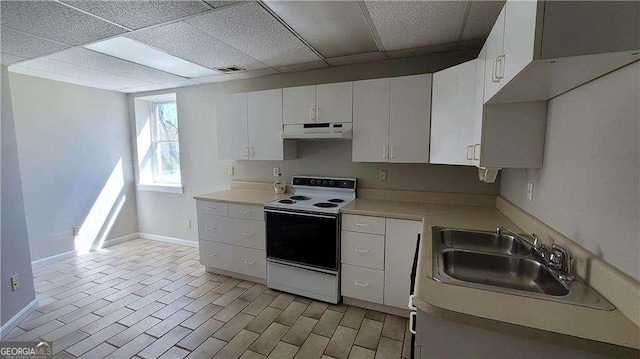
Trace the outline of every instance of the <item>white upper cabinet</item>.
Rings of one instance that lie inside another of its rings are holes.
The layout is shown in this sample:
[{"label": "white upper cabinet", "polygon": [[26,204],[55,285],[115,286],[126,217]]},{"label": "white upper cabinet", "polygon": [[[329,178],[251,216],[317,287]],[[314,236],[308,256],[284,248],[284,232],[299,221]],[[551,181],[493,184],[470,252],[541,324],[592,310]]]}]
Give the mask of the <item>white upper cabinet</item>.
[{"label": "white upper cabinet", "polygon": [[316,86],[313,85],[309,86],[305,86],[286,88],[283,89],[283,99],[282,103],[283,107],[283,124],[296,124],[315,123],[316,114],[315,113],[315,96]]},{"label": "white upper cabinet", "polygon": [[282,117],[282,89],[269,90],[252,92],[247,93],[248,109],[248,127],[249,151],[250,159],[257,160],[282,160],[284,155],[283,150],[283,140],[281,135]]},{"label": "white upper cabinet", "polygon": [[473,165],[472,157],[474,140],[473,135],[476,94],[476,74],[479,60],[474,60],[437,72],[433,74],[430,156],[430,163],[439,164],[464,165]]},{"label": "white upper cabinet", "polygon": [[352,110],[353,82],[344,82],[340,83],[283,88],[283,124],[296,124],[338,122],[352,122]]},{"label": "white upper cabinet", "polygon": [[225,160],[234,160],[247,159],[248,153],[247,110],[247,93],[236,93],[232,94],[222,95],[218,100],[216,104],[217,138],[218,159]]},{"label": "white upper cabinet", "polygon": [[400,163],[429,163],[429,155],[430,126],[431,108],[431,74],[422,74],[424,75],[407,76],[391,78],[390,105],[389,162]]},{"label": "white upper cabinet", "polygon": [[359,81],[354,82],[353,87],[353,128],[352,151],[352,161],[357,162],[388,162],[389,118],[390,94],[390,78],[379,79]]},{"label": "white upper cabinet", "polygon": [[428,163],[429,157],[429,144],[431,92],[431,74],[359,81],[354,82],[353,113],[353,143],[352,162],[387,162],[410,163]]},{"label": "white upper cabinet", "polygon": [[510,103],[548,100],[640,58],[640,32],[637,27],[640,16],[640,3],[633,1],[529,1],[507,0],[486,42],[486,53],[484,97],[485,103]]},{"label": "white upper cabinet", "polygon": [[316,98],[316,123],[337,122],[352,122],[353,110],[353,82],[344,82],[340,83],[317,85],[315,90]]},{"label": "white upper cabinet", "polygon": [[222,95],[217,103],[216,117],[217,121],[218,158],[225,160],[282,160],[295,158],[297,146],[295,141],[282,140],[282,89],[270,90]]}]

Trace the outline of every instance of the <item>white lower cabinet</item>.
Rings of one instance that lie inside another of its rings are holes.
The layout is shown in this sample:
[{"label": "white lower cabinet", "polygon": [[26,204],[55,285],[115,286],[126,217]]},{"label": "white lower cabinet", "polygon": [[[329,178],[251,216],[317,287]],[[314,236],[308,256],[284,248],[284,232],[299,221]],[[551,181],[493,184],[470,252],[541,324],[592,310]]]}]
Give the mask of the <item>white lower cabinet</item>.
[{"label": "white lower cabinet", "polygon": [[197,200],[198,216],[198,229],[200,256],[201,264],[212,268],[262,279],[266,279],[266,262],[265,239],[266,235],[263,208],[259,206],[230,204],[210,201]]},{"label": "white lower cabinet", "polygon": [[354,215],[344,215],[342,224],[341,247],[342,276],[341,287],[343,296],[389,306],[406,309],[408,301],[410,284],[410,274],[418,236],[422,229],[422,221]]},{"label": "white lower cabinet", "polygon": [[344,264],[342,266],[342,295],[348,297],[354,298],[376,303],[382,304],[383,300],[384,284],[384,271],[361,267]]}]

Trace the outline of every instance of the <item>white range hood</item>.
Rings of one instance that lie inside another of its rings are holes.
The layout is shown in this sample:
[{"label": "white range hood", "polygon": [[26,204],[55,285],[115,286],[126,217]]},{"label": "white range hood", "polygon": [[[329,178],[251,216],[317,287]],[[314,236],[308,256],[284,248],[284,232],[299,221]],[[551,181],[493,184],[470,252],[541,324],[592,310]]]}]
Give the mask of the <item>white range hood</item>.
[{"label": "white range hood", "polygon": [[311,123],[309,124],[287,124],[283,125],[282,139],[352,139],[352,123]]}]

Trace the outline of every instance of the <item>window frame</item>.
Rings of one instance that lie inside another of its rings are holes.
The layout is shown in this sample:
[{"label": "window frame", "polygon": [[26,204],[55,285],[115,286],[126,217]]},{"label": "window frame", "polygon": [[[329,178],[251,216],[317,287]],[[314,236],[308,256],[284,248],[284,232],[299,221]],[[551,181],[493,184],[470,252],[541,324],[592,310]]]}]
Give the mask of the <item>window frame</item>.
[{"label": "window frame", "polygon": [[158,163],[161,159],[158,157],[162,155],[158,152],[158,144],[165,143],[176,143],[180,149],[180,122],[178,117],[177,135],[178,139],[176,141],[162,140],[157,140],[158,136],[157,129],[159,125],[158,110],[157,112],[158,106],[166,104],[175,104],[177,113],[177,100],[163,100],[159,101],[150,101],[149,104],[150,108],[149,111],[152,123],[150,127],[151,145],[151,158],[152,180],[152,184],[146,185],[153,187],[178,187],[182,188],[182,168],[181,157],[178,158],[179,162],[178,164],[180,175],[179,182],[164,182],[159,180]]}]

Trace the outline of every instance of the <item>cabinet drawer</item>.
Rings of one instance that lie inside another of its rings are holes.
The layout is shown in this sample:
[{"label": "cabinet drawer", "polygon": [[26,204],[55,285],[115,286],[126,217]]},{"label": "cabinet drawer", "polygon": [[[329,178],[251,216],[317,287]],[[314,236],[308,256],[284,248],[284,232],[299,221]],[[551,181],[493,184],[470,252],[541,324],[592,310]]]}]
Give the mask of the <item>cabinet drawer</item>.
[{"label": "cabinet drawer", "polygon": [[203,265],[228,271],[256,277],[264,279],[266,276],[266,252],[264,251],[230,245],[221,243],[206,241],[199,241],[200,253],[200,261]]},{"label": "cabinet drawer", "polygon": [[385,218],[381,217],[376,217],[355,215],[351,215],[345,214],[342,219],[342,230],[365,233],[378,234],[385,235]]},{"label": "cabinet drawer", "polygon": [[202,240],[207,240],[220,242],[224,242],[225,232],[228,226],[228,219],[230,218],[220,216],[212,215],[208,214],[198,213],[197,217],[198,225],[198,238]]},{"label": "cabinet drawer", "polygon": [[346,231],[342,231],[341,240],[341,253],[342,263],[382,270],[384,269],[384,245],[385,237],[381,235],[369,234]]},{"label": "cabinet drawer", "polygon": [[342,266],[342,279],[341,283],[342,295],[348,297],[381,304],[383,303],[384,275],[384,271],[344,264]]},{"label": "cabinet drawer", "polygon": [[225,236],[222,240],[222,242],[235,245],[257,249],[264,250],[265,248],[265,222],[253,220],[233,218],[227,218],[228,227],[224,231]]},{"label": "cabinet drawer", "polygon": [[210,214],[214,215],[223,216],[227,216],[227,204],[225,203],[209,201],[197,200],[196,203],[198,213]]},{"label": "cabinet drawer", "polygon": [[228,215],[229,217],[249,219],[256,220],[264,221],[264,209],[262,206],[242,205],[232,204],[228,204]]}]

